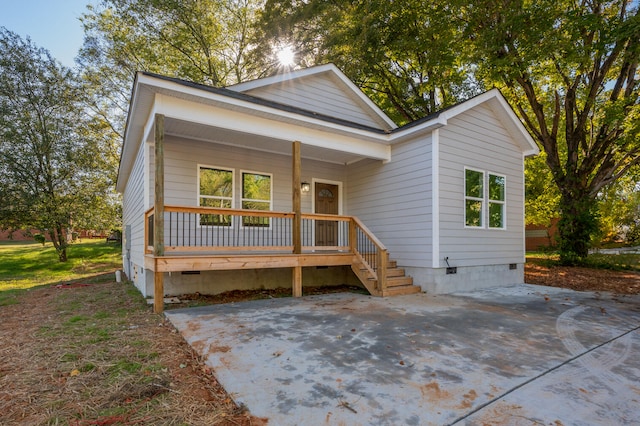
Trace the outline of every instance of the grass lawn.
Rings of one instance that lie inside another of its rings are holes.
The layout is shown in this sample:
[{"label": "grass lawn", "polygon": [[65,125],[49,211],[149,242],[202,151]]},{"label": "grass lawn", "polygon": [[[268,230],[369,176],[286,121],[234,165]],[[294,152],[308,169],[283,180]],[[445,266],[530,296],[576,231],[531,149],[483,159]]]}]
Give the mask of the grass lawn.
[{"label": "grass lawn", "polygon": [[89,425],[157,424],[174,425],[259,424],[243,413],[219,385],[210,369],[206,367],[182,338],[162,316],[154,314],[140,293],[130,282],[116,283],[114,271],[121,266],[121,246],[101,240],[92,240],[74,244],[68,249],[69,261],[61,264],[50,242],[45,246],[32,243],[0,243],[0,359],[0,424]]},{"label": "grass lawn", "polygon": [[33,242],[0,242],[0,293],[9,290],[23,290],[37,286],[81,279],[106,272],[112,272],[121,267],[121,244],[106,243],[104,239],[97,240],[86,240],[73,244],[67,249],[68,257],[68,262],[59,262],[56,250],[49,241],[44,245]]}]

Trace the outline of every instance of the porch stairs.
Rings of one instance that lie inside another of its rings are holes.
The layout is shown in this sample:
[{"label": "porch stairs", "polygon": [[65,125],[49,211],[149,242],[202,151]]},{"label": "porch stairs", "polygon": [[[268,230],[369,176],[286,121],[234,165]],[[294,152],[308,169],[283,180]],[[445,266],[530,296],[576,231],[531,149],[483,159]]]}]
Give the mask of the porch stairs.
[{"label": "porch stairs", "polygon": [[405,275],[405,270],[397,267],[397,261],[393,260],[388,260],[386,270],[386,286],[382,290],[378,280],[374,274],[366,267],[362,261],[357,261],[350,266],[352,270],[367,289],[373,296],[383,297],[418,293],[422,291],[420,287],[413,284],[413,277]]}]

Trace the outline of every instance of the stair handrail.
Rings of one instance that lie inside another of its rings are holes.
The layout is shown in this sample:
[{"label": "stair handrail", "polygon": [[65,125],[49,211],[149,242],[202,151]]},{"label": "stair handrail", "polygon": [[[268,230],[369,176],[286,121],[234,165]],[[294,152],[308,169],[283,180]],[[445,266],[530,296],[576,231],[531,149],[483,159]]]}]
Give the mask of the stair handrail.
[{"label": "stair handrail", "polygon": [[[349,239],[352,251],[358,258],[372,275],[377,282],[377,289],[383,292],[387,287],[387,276],[388,250],[380,240],[363,224],[359,218],[352,215],[350,225],[350,235]],[[376,266],[372,265],[366,260],[366,256],[359,252],[357,245],[357,230],[359,227],[363,234],[376,248]]]}]

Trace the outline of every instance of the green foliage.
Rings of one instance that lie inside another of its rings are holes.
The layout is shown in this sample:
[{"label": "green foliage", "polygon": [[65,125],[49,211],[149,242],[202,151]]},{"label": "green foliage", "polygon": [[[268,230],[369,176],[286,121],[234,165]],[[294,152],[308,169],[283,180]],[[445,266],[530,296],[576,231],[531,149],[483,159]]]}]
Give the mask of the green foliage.
[{"label": "green foliage", "polygon": [[554,181],[546,162],[546,156],[543,151],[540,155],[525,159],[525,202],[526,224],[549,226],[552,219],[559,217],[560,214],[559,209],[560,196],[558,188]]},{"label": "green foliage", "polygon": [[34,240],[39,243],[43,245],[41,246],[44,246],[46,242],[46,239],[44,235],[38,233],[34,235]]},{"label": "green foliage", "polygon": [[635,245],[640,244],[640,225],[634,223],[629,229],[626,234],[626,242],[630,245]]},{"label": "green foliage", "polygon": [[268,0],[260,23],[265,33],[261,47],[266,50],[283,43],[293,45],[298,57],[298,62],[303,67],[332,61],[360,87],[396,122],[404,123],[418,119],[479,92],[483,87],[473,76],[473,66],[460,54],[468,47],[458,28],[452,21],[455,11],[448,2],[430,2],[408,1],[398,2],[378,1],[356,2],[329,2],[322,0],[299,2]]},{"label": "green foliage", "polygon": [[[640,162],[640,126],[632,120],[640,115],[640,85],[638,81],[638,65],[640,57],[640,21],[637,1],[598,1],[577,3],[567,1],[545,0],[530,3],[477,0],[459,2],[460,16],[464,31],[472,42],[470,60],[478,65],[476,74],[488,85],[495,85],[501,88],[545,153],[545,160],[551,179],[536,176],[528,182],[527,190],[540,197],[544,192],[545,181],[553,182],[557,189],[543,198],[543,210],[553,210],[553,199],[558,200],[562,219],[559,224],[563,257],[566,262],[573,263],[585,257],[590,238],[598,228],[594,226],[596,197],[602,189],[619,179]],[[544,215],[529,208],[529,223],[543,223]]]},{"label": "green foliage", "polygon": [[122,138],[133,77],[137,71],[153,72],[209,85],[222,86],[269,74],[272,70],[262,59],[256,50],[257,44],[255,22],[260,0],[209,0],[180,2],[173,0],[105,0],[96,5],[89,5],[81,18],[85,33],[85,40],[78,59],[89,95],[92,99],[92,109],[106,119],[109,126]]},{"label": "green foliage", "polygon": [[0,29],[0,169],[1,180],[0,194],[3,201],[0,207],[0,228],[37,229],[47,233],[53,243],[60,261],[66,261],[68,241],[75,225],[89,229],[96,225],[117,220],[114,214],[116,198],[110,198],[117,161],[116,147],[105,126],[100,126],[101,119],[87,114],[83,87],[75,74],[55,61],[47,51],[5,29]]}]

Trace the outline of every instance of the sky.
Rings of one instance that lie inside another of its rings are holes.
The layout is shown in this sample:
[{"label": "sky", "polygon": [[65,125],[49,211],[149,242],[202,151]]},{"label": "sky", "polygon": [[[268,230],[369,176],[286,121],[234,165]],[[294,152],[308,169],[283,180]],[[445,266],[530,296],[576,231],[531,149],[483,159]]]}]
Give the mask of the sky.
[{"label": "sky", "polygon": [[81,24],[78,18],[86,11],[86,5],[92,3],[96,4],[96,0],[0,0],[0,26],[20,35],[24,40],[28,35],[33,43],[48,50],[51,55],[67,67],[73,67],[75,58],[83,42],[83,32]]}]

